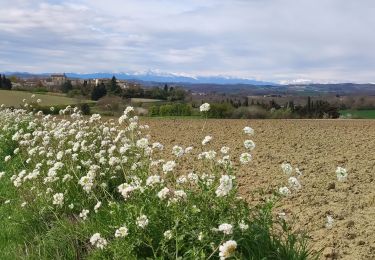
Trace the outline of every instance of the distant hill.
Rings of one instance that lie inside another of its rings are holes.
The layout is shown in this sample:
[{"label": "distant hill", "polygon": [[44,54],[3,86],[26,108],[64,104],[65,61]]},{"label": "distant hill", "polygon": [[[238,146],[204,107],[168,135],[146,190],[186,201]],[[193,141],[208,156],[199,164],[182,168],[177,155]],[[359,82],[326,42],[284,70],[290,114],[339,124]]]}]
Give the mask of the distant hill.
[{"label": "distant hill", "polygon": [[[182,74],[164,73],[149,71],[148,72],[120,73],[92,73],[88,74],[70,73],[64,73],[70,78],[90,79],[97,78],[110,78],[114,75],[118,79],[133,81],[138,82],[147,87],[154,86],[161,86],[166,83],[182,86],[194,92],[207,92],[230,93],[242,93],[245,95],[260,95],[277,94],[304,95],[349,95],[353,94],[358,95],[375,95],[375,84],[367,83],[368,84],[346,83],[330,83],[324,84],[303,82],[299,83],[292,81],[288,84],[278,84],[273,82],[261,81],[256,80],[221,76],[191,76]],[[33,74],[25,72],[0,72],[0,74],[13,75],[23,78],[45,77],[54,73]]]},{"label": "distant hill", "polygon": [[[172,73],[165,73],[149,71],[147,72],[121,73],[89,73],[85,74],[77,73],[65,73],[67,77],[74,78],[88,79],[97,78],[110,78],[114,76],[118,79],[128,80],[132,80],[148,82],[173,83],[205,84],[240,84],[263,85],[279,85],[273,82],[268,82],[250,79],[222,76],[198,76],[198,77]],[[24,78],[39,77],[49,76],[54,73],[49,73],[33,74],[25,72],[4,72],[4,74],[9,75],[13,75]]]},{"label": "distant hill", "polygon": [[190,76],[171,73],[149,72],[143,72],[141,73],[96,73],[88,74],[66,73],[67,77],[82,78],[109,78],[114,75],[117,79],[132,80],[137,80],[149,82],[179,83],[200,84],[240,84],[263,85],[278,85],[277,83],[271,82],[260,81],[251,79],[238,78],[234,77],[218,76]]}]

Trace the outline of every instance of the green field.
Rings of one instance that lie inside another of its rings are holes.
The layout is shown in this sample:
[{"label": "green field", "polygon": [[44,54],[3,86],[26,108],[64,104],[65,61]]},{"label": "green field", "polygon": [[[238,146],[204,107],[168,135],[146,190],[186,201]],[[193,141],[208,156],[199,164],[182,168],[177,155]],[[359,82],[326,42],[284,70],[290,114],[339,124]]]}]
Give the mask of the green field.
[{"label": "green field", "polygon": [[156,99],[140,98],[131,98],[131,102],[134,103],[150,103],[159,102],[163,100]]},{"label": "green field", "polygon": [[370,119],[375,119],[375,109],[371,110],[342,110],[341,109],[340,114],[348,118],[353,118]]},{"label": "green field", "polygon": [[85,103],[90,103],[94,101],[74,99],[76,98],[70,98],[63,96],[59,95],[43,94],[34,94],[35,96],[34,98],[30,98],[34,93],[19,91],[0,90],[0,104],[5,104],[3,105],[10,106],[19,107],[22,102],[25,98],[27,103],[36,102],[39,98],[41,101],[40,106],[66,105],[72,105],[84,102]]}]

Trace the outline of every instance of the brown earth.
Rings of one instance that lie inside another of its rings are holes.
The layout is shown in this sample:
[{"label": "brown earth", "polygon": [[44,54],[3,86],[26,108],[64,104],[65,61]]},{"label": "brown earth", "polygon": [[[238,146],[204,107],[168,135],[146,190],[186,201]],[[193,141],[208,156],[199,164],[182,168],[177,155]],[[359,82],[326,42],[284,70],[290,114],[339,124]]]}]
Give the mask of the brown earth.
[{"label": "brown earth", "polygon": [[[288,177],[281,171],[280,164],[284,162],[290,162],[293,167],[297,167],[304,172],[300,179],[302,189],[281,201],[281,205],[276,208],[274,213],[285,212],[288,220],[294,223],[294,228],[307,231],[311,237],[310,244],[314,251],[322,250],[321,259],[375,259],[375,120],[208,120],[203,133],[201,130],[204,124],[204,120],[179,120],[167,119],[159,120],[147,119],[142,122],[150,125],[152,139],[162,142],[168,151],[176,144],[187,146],[194,144],[199,144],[205,135],[213,135],[212,147],[218,149],[224,145],[231,147],[233,154],[238,156],[244,149],[242,144],[246,137],[242,132],[243,127],[250,126],[255,129],[255,135],[251,138],[257,145],[253,153],[253,161],[238,174],[241,195],[252,203],[254,191],[261,190],[269,194],[279,187],[288,185],[287,181]],[[345,183],[337,181],[335,171],[337,166],[341,166],[347,169],[349,174],[348,179]],[[332,229],[325,228],[326,215],[332,215],[335,221]]]}]

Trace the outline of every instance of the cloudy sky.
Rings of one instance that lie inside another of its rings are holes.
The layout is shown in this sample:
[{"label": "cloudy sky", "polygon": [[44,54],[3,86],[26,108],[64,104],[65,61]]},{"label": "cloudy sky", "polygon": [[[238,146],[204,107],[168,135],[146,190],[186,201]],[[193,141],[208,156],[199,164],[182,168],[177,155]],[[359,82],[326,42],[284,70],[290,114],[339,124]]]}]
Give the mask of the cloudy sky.
[{"label": "cloudy sky", "polygon": [[276,81],[300,79],[307,79],[317,81],[336,81],[375,82],[375,0],[369,0],[178,0],[4,0],[0,0],[0,71],[57,72],[122,72],[156,70],[164,72],[183,73],[191,75],[223,75]]}]

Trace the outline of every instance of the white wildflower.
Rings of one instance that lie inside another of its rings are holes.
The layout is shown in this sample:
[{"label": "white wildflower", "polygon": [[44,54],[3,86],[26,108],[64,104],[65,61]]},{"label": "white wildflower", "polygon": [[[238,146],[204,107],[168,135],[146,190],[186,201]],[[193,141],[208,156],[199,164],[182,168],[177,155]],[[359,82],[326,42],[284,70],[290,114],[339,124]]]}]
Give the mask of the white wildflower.
[{"label": "white wildflower", "polygon": [[152,144],[152,148],[155,149],[163,150],[164,148],[164,147],[161,143],[157,142],[156,142]]},{"label": "white wildflower", "polygon": [[232,181],[233,177],[228,175],[222,175],[220,179],[220,184],[216,190],[215,193],[217,197],[222,197],[228,195],[231,190],[232,190],[233,186],[233,185]]},{"label": "white wildflower", "polygon": [[138,140],[137,139],[136,145],[139,149],[140,148],[144,149],[148,147],[148,139],[146,138],[142,138]]},{"label": "white wildflower", "polygon": [[232,256],[235,251],[236,251],[237,245],[236,241],[232,240],[230,240],[223,243],[223,244],[219,246],[219,254],[220,260],[224,260]]},{"label": "white wildflower", "polygon": [[290,194],[290,191],[288,187],[280,187],[279,189],[279,193],[284,196],[286,196]]},{"label": "white wildflower", "polygon": [[125,226],[123,226],[119,228],[115,231],[115,237],[117,238],[122,237],[126,237],[128,234],[128,228]]},{"label": "white wildflower", "polygon": [[147,225],[148,225],[149,221],[146,215],[141,215],[141,216],[137,218],[137,225],[142,228],[144,229]]},{"label": "white wildflower", "polygon": [[151,175],[153,176],[149,176],[146,181],[146,185],[149,186],[154,186],[154,185],[162,182],[162,180],[160,176],[158,175]]},{"label": "white wildflower", "polygon": [[170,191],[167,187],[164,187],[163,189],[158,192],[157,196],[162,200],[166,199]]},{"label": "white wildflower", "polygon": [[249,227],[250,226],[243,221],[242,220],[239,224],[239,228],[243,231],[247,230]]},{"label": "white wildflower", "polygon": [[248,127],[244,127],[243,131],[245,132],[243,133],[250,135],[254,135],[254,130],[250,127],[246,126]]},{"label": "white wildflower", "polygon": [[288,182],[291,188],[296,189],[294,190],[299,190],[301,187],[301,185],[296,177],[290,177],[288,180]]},{"label": "white wildflower", "polygon": [[107,243],[106,239],[102,238],[100,234],[101,233],[96,233],[90,238],[90,242],[93,246],[97,246],[95,247],[102,249],[107,245]]},{"label": "white wildflower", "polygon": [[177,145],[173,147],[172,150],[172,154],[176,156],[176,157],[180,157],[183,156],[184,152],[184,150],[181,146],[177,146]]},{"label": "white wildflower", "polygon": [[163,234],[166,240],[168,240],[172,239],[173,235],[172,236],[172,231],[170,230],[168,230],[163,233]]},{"label": "white wildflower", "polygon": [[176,165],[175,161],[167,161],[164,165],[163,163],[162,169],[163,167],[163,172],[166,173],[173,171],[173,170]]},{"label": "white wildflower", "polygon": [[184,152],[187,154],[191,152],[193,149],[193,147],[189,146],[191,147],[186,147]]},{"label": "white wildflower", "polygon": [[212,140],[212,136],[205,136],[205,137],[202,142],[202,145],[206,145],[207,144]]},{"label": "white wildflower", "polygon": [[206,103],[205,103],[201,105],[200,108],[200,112],[208,112],[210,109],[210,104]]},{"label": "white wildflower", "polygon": [[224,224],[219,225],[218,230],[219,231],[223,232],[224,234],[229,235],[233,233],[233,227],[232,225],[227,223],[222,223]]},{"label": "white wildflower", "polygon": [[102,204],[99,200],[96,205],[95,204],[94,209],[95,213],[97,213],[99,208],[100,208]]},{"label": "white wildflower", "polygon": [[337,167],[336,171],[337,179],[338,181],[343,182],[347,180],[347,178],[348,174],[346,169],[341,167]]},{"label": "white wildflower", "polygon": [[221,153],[224,154],[228,154],[230,150],[230,148],[226,146],[223,146],[220,150]]},{"label": "white wildflower", "polygon": [[282,163],[281,166],[282,170],[285,174],[289,175],[291,174],[293,170],[292,166],[288,163]]},{"label": "white wildflower", "polygon": [[89,210],[85,209],[83,209],[79,215],[79,217],[83,219],[84,220],[88,219],[87,218],[87,216],[89,212]]},{"label": "white wildflower", "polygon": [[252,150],[254,149],[256,145],[255,144],[252,140],[245,140],[244,143],[244,147],[247,149]]},{"label": "white wildflower", "polygon": [[56,205],[62,206],[64,202],[64,197],[63,193],[55,193],[57,194],[53,195],[53,204]]},{"label": "white wildflower", "polygon": [[242,153],[240,156],[240,160],[241,164],[246,164],[250,162],[252,158],[251,154],[247,153]]}]

